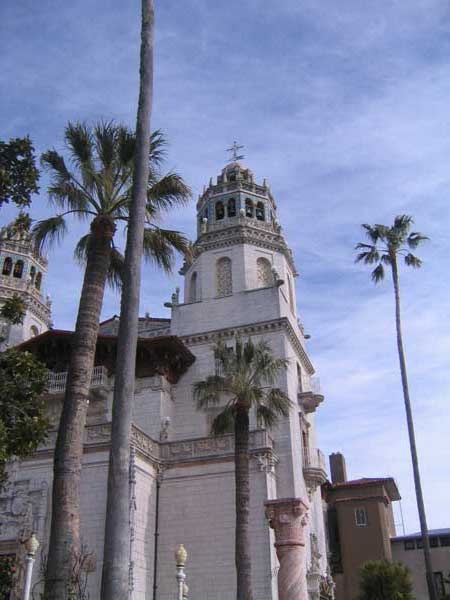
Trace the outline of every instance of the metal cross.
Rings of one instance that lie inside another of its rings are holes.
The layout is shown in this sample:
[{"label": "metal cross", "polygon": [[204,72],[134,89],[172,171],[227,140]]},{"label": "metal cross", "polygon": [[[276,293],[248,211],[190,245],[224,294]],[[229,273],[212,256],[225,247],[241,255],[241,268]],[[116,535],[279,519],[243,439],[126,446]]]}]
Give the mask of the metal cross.
[{"label": "metal cross", "polygon": [[245,147],[242,145],[238,145],[236,141],[234,141],[232,147],[231,147],[226,151],[232,153],[231,158],[227,161],[230,162],[235,162],[244,158],[244,155],[238,155],[238,151]]}]

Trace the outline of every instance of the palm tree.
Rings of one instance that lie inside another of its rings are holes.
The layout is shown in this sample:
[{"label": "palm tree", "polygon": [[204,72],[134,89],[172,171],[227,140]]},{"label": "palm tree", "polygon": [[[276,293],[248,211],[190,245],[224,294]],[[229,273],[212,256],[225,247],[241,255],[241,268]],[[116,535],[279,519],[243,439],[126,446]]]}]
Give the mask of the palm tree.
[{"label": "palm tree", "polygon": [[129,587],[130,545],[129,498],[129,463],[122,458],[130,453],[135,377],[135,368],[138,326],[142,248],[145,225],[146,194],[149,171],[148,155],[150,150],[150,123],[153,88],[153,35],[154,17],[153,0],[142,0],[141,50],[140,67],[140,85],[136,129],[136,147],[130,215],[125,256],[125,274],[121,302],[121,308],[118,337],[118,355],[123,357],[117,367],[112,416],[112,426],[104,548],[101,597],[105,600],[112,598],[127,598]]},{"label": "palm tree", "polygon": [[[49,200],[58,210],[58,214],[35,224],[33,234],[38,248],[59,241],[67,231],[66,217],[73,216],[81,220],[90,220],[90,231],[80,239],[75,250],[76,257],[86,265],[73,341],[65,395],[55,451],[51,530],[45,593],[48,600],[61,600],[67,596],[73,564],[80,549],[79,526],[80,477],[83,446],[83,437],[100,315],[106,281],[119,286],[124,269],[123,257],[113,240],[118,225],[128,225],[136,138],[126,127],[109,122],[100,122],[91,128],[82,123],[68,124],[65,131],[65,140],[72,168],[68,167],[63,157],[54,150],[47,151],[41,158],[42,165],[51,173],[51,183],[48,189]],[[162,229],[156,225],[160,213],[187,201],[190,191],[179,175],[170,173],[161,177],[158,169],[163,156],[164,140],[160,132],[152,134],[148,156],[149,174],[147,187],[146,224],[143,241],[144,256],[169,272],[174,256],[174,250],[184,251],[186,240],[178,232]]]},{"label": "palm tree", "polygon": [[235,489],[236,511],[235,561],[237,577],[237,600],[252,600],[250,539],[249,518],[250,498],[249,457],[249,418],[251,410],[255,410],[258,423],[267,427],[275,425],[279,416],[288,416],[291,403],[287,395],[278,388],[273,387],[280,371],[287,368],[288,360],[274,357],[267,342],[261,341],[255,344],[250,339],[244,343],[237,337],[234,349],[219,343],[215,346],[216,374],[194,384],[194,396],[198,409],[206,410],[225,399],[225,404],[222,411],[213,419],[212,428],[213,435],[221,435],[234,429],[235,451]]},{"label": "palm tree", "polygon": [[405,264],[414,268],[420,268],[422,264],[421,260],[411,252],[428,238],[420,233],[410,231],[413,221],[412,217],[407,215],[399,215],[395,219],[392,227],[378,224],[371,226],[367,224],[362,225],[371,243],[357,243],[356,248],[359,252],[355,261],[376,266],[372,273],[372,278],[375,283],[382,281],[385,275],[385,265],[391,269],[395,296],[395,304],[397,343],[403,392],[414,477],[416,495],[424,552],[428,589],[430,600],[437,600],[431,558],[428,531],[420,475],[411,405],[409,391],[403,342],[402,338],[398,262],[398,256],[403,257]]}]

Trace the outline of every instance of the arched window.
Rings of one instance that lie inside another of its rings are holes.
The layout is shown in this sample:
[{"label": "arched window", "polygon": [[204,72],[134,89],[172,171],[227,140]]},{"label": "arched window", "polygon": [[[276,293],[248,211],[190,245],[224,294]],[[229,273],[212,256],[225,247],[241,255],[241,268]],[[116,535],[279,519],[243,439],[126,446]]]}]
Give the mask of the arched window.
[{"label": "arched window", "polygon": [[217,295],[221,297],[233,294],[232,293],[232,262],[230,258],[226,257],[221,257],[217,262],[216,268],[217,284]]},{"label": "arched window", "polygon": [[29,278],[31,284],[34,285],[36,273],[36,270],[34,266],[33,265],[30,269],[30,273]]},{"label": "arched window", "polygon": [[42,281],[42,273],[40,272],[38,272],[36,278],[35,285],[36,289],[40,290]]},{"label": "arched window", "polygon": [[224,218],[225,214],[225,211],[223,202],[219,201],[220,202],[217,202],[215,206],[215,210],[216,220],[220,220]]},{"label": "arched window", "polygon": [[3,266],[2,274],[8,276],[11,274],[12,268],[12,264],[13,266],[12,260],[10,257],[6,257],[4,261]]},{"label": "arched window", "polygon": [[288,276],[288,285],[289,297],[289,301],[292,312],[295,312],[294,300],[293,289],[291,279],[289,275]]},{"label": "arched window", "polygon": [[256,216],[257,220],[264,221],[265,221],[265,210],[264,203],[260,201],[260,202],[257,203],[256,210]]},{"label": "arched window", "polygon": [[30,329],[30,335],[31,337],[35,337],[39,335],[39,330],[36,325],[32,325]]},{"label": "arched window", "polygon": [[272,271],[272,267],[270,261],[266,258],[260,256],[257,260],[257,288],[268,287],[274,284],[274,279]]},{"label": "arched window", "polygon": [[245,211],[246,217],[253,218],[254,216],[254,207],[253,203],[251,199],[247,198],[245,202]]},{"label": "arched window", "polygon": [[227,206],[227,216],[230,217],[235,217],[236,215],[236,202],[234,198],[230,198],[228,201]]},{"label": "arched window", "polygon": [[189,293],[188,301],[191,303],[196,302],[198,298],[198,276],[196,271],[192,275],[190,280]]},{"label": "arched window", "polygon": [[14,266],[13,277],[17,278],[21,278],[23,273],[24,266],[24,262],[21,260],[17,260]]}]

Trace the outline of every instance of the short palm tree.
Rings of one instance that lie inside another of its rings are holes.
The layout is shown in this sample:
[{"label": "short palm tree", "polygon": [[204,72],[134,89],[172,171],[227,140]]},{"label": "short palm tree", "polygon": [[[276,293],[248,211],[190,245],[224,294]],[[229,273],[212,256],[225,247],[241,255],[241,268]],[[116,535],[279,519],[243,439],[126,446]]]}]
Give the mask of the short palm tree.
[{"label": "short palm tree", "polygon": [[266,427],[271,427],[275,425],[279,416],[288,416],[291,403],[285,392],[274,386],[280,371],[287,369],[287,359],[274,357],[267,342],[263,341],[254,344],[251,339],[244,343],[237,337],[234,348],[230,348],[219,342],[215,348],[216,374],[194,384],[194,396],[198,409],[206,410],[224,400],[223,410],[214,418],[212,425],[212,435],[221,435],[234,429],[235,449],[235,483],[236,517],[235,558],[237,578],[237,600],[252,600],[250,539],[249,518],[250,495],[249,460],[249,419],[251,410],[255,410],[258,423]]},{"label": "short palm tree", "polygon": [[[72,216],[84,221],[90,221],[89,232],[79,240],[75,250],[76,257],[86,265],[74,336],[65,395],[55,451],[52,519],[45,593],[48,600],[65,599],[74,561],[80,546],[79,529],[79,488],[84,432],[88,403],[90,382],[94,361],[100,314],[107,280],[119,286],[123,271],[123,257],[116,245],[114,239],[118,225],[126,227],[129,216],[135,148],[135,135],[125,127],[111,122],[101,122],[92,127],[80,123],[68,124],[65,131],[65,140],[70,160],[70,167],[56,149],[45,152],[41,159],[42,165],[50,172],[51,182],[48,192],[50,202],[58,211],[56,215],[35,224],[33,234],[38,248],[59,241],[67,231],[67,217]],[[175,251],[183,252],[188,242],[177,232],[160,228],[157,224],[161,213],[186,202],[191,192],[178,174],[170,173],[161,177],[158,169],[163,157],[164,140],[160,132],[152,134],[148,159],[150,168],[147,190],[146,221],[143,248],[144,257],[153,261],[167,271],[171,269]]]},{"label": "short palm tree", "polygon": [[413,419],[409,391],[402,335],[401,320],[398,258],[402,257],[406,265],[415,268],[420,268],[422,264],[421,260],[411,252],[428,238],[420,233],[410,231],[413,221],[412,217],[407,215],[400,215],[395,218],[393,227],[377,224],[373,226],[366,224],[362,225],[371,243],[359,243],[355,246],[358,253],[355,261],[371,265],[376,265],[372,273],[372,279],[376,284],[385,278],[385,267],[391,268],[395,297],[397,343],[403,391],[412,461],[416,494],[423,544],[428,588],[430,600],[437,600],[431,560],[429,540],[416,445]]}]

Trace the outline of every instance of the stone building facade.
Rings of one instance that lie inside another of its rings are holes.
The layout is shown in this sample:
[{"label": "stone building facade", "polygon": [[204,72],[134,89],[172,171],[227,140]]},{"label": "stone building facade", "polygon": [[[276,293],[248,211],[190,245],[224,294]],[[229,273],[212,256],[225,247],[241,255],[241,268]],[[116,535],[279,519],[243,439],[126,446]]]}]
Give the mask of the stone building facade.
[{"label": "stone building facade", "polygon": [[[267,340],[275,355],[289,359],[288,369],[280,375],[278,384],[292,399],[291,413],[269,432],[258,428],[254,414],[251,418],[251,545],[255,600],[286,600],[278,595],[279,564],[273,542],[281,540],[286,522],[301,540],[295,550],[294,576],[303,588],[298,598],[316,600],[333,597],[333,585],[327,569],[327,554],[321,486],[327,478],[325,460],[319,449],[314,420],[315,412],[323,398],[313,377],[315,371],[306,351],[304,331],[298,319],[294,281],[297,274],[292,256],[277,219],[277,206],[266,183],[256,184],[250,170],[235,162],[224,168],[214,184],[212,180],[197,202],[198,236],[183,267],[184,293],[177,289],[170,300],[170,319],[144,318],[139,321],[139,341],[130,486],[130,517],[133,531],[130,566],[130,597],[134,600],[172,600],[175,596],[173,551],[182,542],[188,551],[187,573],[191,597],[200,600],[235,600],[234,534],[234,488],[233,435],[211,438],[210,425],[217,411],[199,412],[193,400],[192,385],[215,371],[214,344],[219,340],[232,345],[236,335]],[[87,549],[93,553],[88,581],[91,598],[98,598],[100,584],[112,394],[114,384],[115,340],[119,320],[115,317],[101,324],[85,438],[85,457],[82,476],[82,532]],[[45,548],[49,527],[52,448],[55,436],[52,432],[47,446],[19,465],[0,501],[8,525],[0,529],[0,554],[6,547],[11,552],[23,521],[36,530]],[[56,426],[65,382],[67,332],[49,332],[24,344],[47,362],[52,372],[47,399]],[[148,364],[155,364],[155,356],[160,357],[159,367],[149,372]],[[11,509],[18,496],[23,498],[15,512]]]}]

